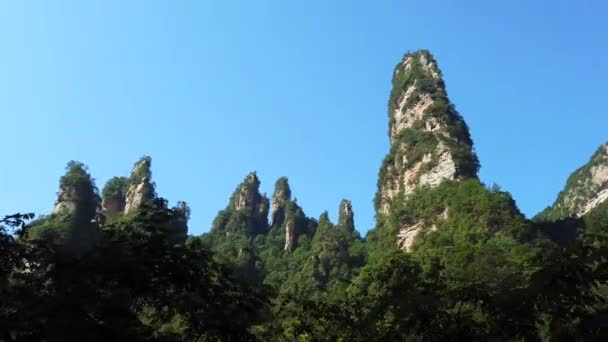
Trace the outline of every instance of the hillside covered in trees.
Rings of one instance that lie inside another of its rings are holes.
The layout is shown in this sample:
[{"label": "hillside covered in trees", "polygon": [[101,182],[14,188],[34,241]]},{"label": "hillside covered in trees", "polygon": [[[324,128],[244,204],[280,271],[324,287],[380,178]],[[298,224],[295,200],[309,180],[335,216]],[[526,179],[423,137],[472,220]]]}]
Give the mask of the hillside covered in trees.
[{"label": "hillside covered in trees", "polygon": [[271,198],[259,191],[261,181],[255,172],[246,175],[217,215],[208,233],[198,236],[188,235],[189,206],[183,201],[172,207],[157,193],[152,174],[152,158],[144,157],[135,163],[131,174],[111,178],[100,192],[85,164],[71,160],[59,182],[58,197],[51,215],[34,218],[31,214],[9,213],[0,220],[0,341],[460,341],[517,340],[534,341],[607,340],[608,328],[608,146],[602,145],[587,164],[574,172],[553,205],[529,220],[520,212],[510,194],[496,186],[488,187],[478,179],[479,162],[466,122],[449,98],[437,61],[425,50],[406,54],[394,69],[388,108],[390,149],[380,166],[376,199],[376,227],[363,236],[356,230],[354,205],[347,198],[336,204],[339,220],[332,223],[327,212],[307,213],[298,202],[287,177],[278,178]]}]

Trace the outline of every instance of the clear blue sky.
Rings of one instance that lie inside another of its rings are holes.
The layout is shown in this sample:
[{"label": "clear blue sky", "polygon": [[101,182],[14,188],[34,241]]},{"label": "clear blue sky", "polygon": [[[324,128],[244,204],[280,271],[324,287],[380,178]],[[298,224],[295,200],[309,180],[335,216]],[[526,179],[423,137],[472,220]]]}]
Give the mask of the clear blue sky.
[{"label": "clear blue sky", "polygon": [[73,159],[88,164],[99,188],[113,175],[128,175],[133,163],[144,153],[152,156],[157,191],[172,202],[185,199],[192,207],[191,234],[206,232],[216,213],[224,208],[232,191],[248,172],[257,169],[264,191],[270,194],[277,177],[288,175],[293,192],[308,215],[316,217],[327,208],[335,221],[340,198],[352,199],[359,231],[365,232],[374,225],[373,199],[379,166],[388,149],[387,101],[393,67],[407,50],[430,49],[443,70],[450,97],[469,125],[482,166],[480,176],[488,184],[496,183],[512,193],[520,207],[529,217],[551,203],[573,170],[588,160],[597,147],[608,139],[608,111],[605,104],[608,74],[608,4],[604,1],[242,1],[13,1],[0,4],[0,122],[2,141],[0,145],[0,215],[20,211],[50,212],[66,162]]}]

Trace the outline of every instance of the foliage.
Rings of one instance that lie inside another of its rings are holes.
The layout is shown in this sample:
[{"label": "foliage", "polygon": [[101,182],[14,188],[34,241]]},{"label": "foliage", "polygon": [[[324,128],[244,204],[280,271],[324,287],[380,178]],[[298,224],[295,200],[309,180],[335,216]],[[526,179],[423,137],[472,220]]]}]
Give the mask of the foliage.
[{"label": "foliage", "polygon": [[[49,236],[30,237],[30,232],[45,226],[52,232],[60,232],[74,223],[69,215],[55,215],[25,224],[32,216],[7,216],[0,223],[0,324],[3,340],[83,340],[186,341],[225,340],[304,341],[327,340],[362,341],[408,340],[601,340],[607,338],[608,291],[606,261],[608,257],[608,203],[603,204],[581,219],[570,223],[578,228],[578,238],[562,248],[543,237],[542,232],[558,229],[563,223],[534,224],[522,217],[510,195],[497,187],[487,188],[476,179],[444,183],[434,189],[422,188],[395,202],[364,241],[350,225],[352,216],[340,217],[340,224],[334,225],[325,211],[318,220],[307,217],[294,199],[285,204],[285,222],[268,229],[267,210],[261,210],[265,198],[254,188],[252,207],[238,209],[230,205],[219,213],[209,234],[186,238],[186,224],[191,209],[183,201],[171,209],[163,198],[144,203],[135,213],[107,222],[92,222],[97,234],[88,249],[77,252],[64,248]],[[419,222],[426,228],[414,242],[412,253],[401,252],[394,241],[400,227]],[[296,243],[285,251],[286,225],[293,224]],[[349,203],[342,201],[340,211]]]},{"label": "foliage", "polygon": [[102,190],[102,199],[121,198],[125,198],[128,189],[129,183],[129,179],[125,177],[112,177],[106,184]]},{"label": "foliage", "polygon": [[343,229],[349,232],[353,232],[355,230],[354,219],[354,212],[352,212],[352,204],[348,199],[343,199],[340,204],[339,209],[339,220],[338,225]]},{"label": "foliage", "polygon": [[249,329],[263,314],[266,303],[265,294],[233,279],[224,267],[214,262],[208,251],[197,240],[186,244],[175,244],[166,229],[177,214],[161,203],[146,204],[130,222],[118,222],[104,229],[93,250],[77,258],[67,258],[52,246],[40,240],[30,244],[20,240],[12,240],[14,260],[23,260],[24,264],[10,269],[9,284],[3,290],[0,314],[0,340],[41,340],[50,341],[83,340],[93,341],[118,340],[146,341],[153,340],[190,341],[199,340],[245,340],[254,338]]},{"label": "foliage", "polygon": [[280,177],[275,183],[275,187],[274,194],[275,198],[278,194],[282,194],[282,197],[289,199],[291,198],[291,190],[288,182],[288,178],[286,177]]},{"label": "foliage", "polygon": [[597,185],[593,184],[592,179],[592,171],[599,166],[608,164],[608,144],[604,144],[594,153],[589,162],[578,169],[569,176],[565,187],[558,195],[553,205],[546,208],[533,219],[539,222],[544,221],[548,222],[562,220],[569,218],[582,209],[584,205],[597,190]]},{"label": "foliage", "polygon": [[[380,208],[383,185],[404,182],[401,178],[405,169],[412,169],[417,164],[422,162],[414,180],[414,184],[422,174],[431,170],[439,162],[438,145],[450,152],[456,171],[455,178],[470,178],[475,177],[479,169],[479,161],[473,149],[473,144],[467,124],[449,100],[446,89],[436,62],[431,54],[426,49],[412,53],[407,53],[395,69],[393,79],[393,85],[389,101],[389,124],[390,132],[397,125],[395,111],[402,101],[402,97],[408,94],[407,101],[400,110],[409,110],[415,107],[422,96],[429,97],[430,103],[423,112],[421,117],[410,117],[410,125],[399,130],[391,139],[391,148],[388,155],[383,160],[378,179],[378,191],[375,198],[376,209]],[[432,129],[427,127],[431,123],[437,127]],[[424,160],[424,156],[430,156],[430,160]]]},{"label": "foliage", "polygon": [[52,241],[60,248],[73,253],[84,253],[92,246],[99,233],[99,228],[95,220],[99,203],[99,195],[93,179],[87,170],[86,166],[80,162],[70,161],[66,168],[67,172],[60,180],[60,188],[57,205],[53,214],[48,217],[33,223],[24,234],[24,238],[31,240],[39,240]]},{"label": "foliage", "polygon": [[152,180],[151,165],[152,159],[148,156],[143,156],[135,165],[129,179],[130,184],[139,184],[145,179]]},{"label": "foliage", "polygon": [[[411,194],[398,193],[386,214],[377,215],[377,226],[363,240],[354,227],[354,214],[349,200],[340,202],[338,225],[332,224],[326,211],[317,219],[308,217],[296,199],[292,200],[288,180],[284,176],[275,183],[272,224],[268,223],[270,200],[259,192],[260,181],[253,172],[233,192],[227,207],[219,212],[209,232],[200,236],[187,236],[187,225],[191,210],[184,201],[170,209],[166,200],[155,197],[148,156],[138,161],[129,179],[115,176],[102,190],[103,199],[126,196],[127,186],[144,182],[147,200],[133,212],[104,221],[96,213],[100,199],[93,180],[84,164],[72,161],[60,181],[58,208],[52,215],[34,220],[31,214],[6,216],[0,220],[0,341],[324,341],[571,341],[608,340],[608,200],[579,219],[546,213],[539,223],[524,219],[511,196],[496,186],[488,188],[474,177],[479,167],[466,124],[449,100],[435,60],[426,50],[404,56],[411,66],[397,65],[388,109],[394,126],[393,112],[404,91],[411,91],[407,106],[412,106],[424,95],[434,100],[423,114],[443,124],[439,133],[428,132],[420,121],[398,133],[381,169],[379,185],[426,159],[419,172],[429,171],[438,160],[437,145],[446,146],[456,163],[458,181],[446,181],[433,188],[419,187]],[[407,253],[396,243],[402,230],[414,227],[421,229]],[[586,182],[591,165],[579,170],[568,183],[573,187]]]}]

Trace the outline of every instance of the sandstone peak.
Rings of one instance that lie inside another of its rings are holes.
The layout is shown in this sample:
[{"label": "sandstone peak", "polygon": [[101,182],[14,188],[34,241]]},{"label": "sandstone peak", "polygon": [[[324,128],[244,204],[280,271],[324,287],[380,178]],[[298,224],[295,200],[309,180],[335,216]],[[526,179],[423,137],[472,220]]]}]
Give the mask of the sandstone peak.
[{"label": "sandstone peak", "polygon": [[95,216],[99,200],[97,190],[89,173],[86,166],[82,163],[74,161],[70,161],[67,165],[65,175],[60,178],[60,187],[54,209],[52,214],[66,214],[73,215],[77,214],[85,220],[91,221]]},{"label": "sandstone peak", "polygon": [[247,175],[243,181],[237,188],[231,199],[231,206],[236,210],[250,209],[254,209],[258,207],[262,198],[259,192],[260,181],[257,176],[256,172],[252,172]]},{"label": "sandstone peak", "polygon": [[113,215],[124,211],[126,203],[126,197],[129,186],[129,179],[126,177],[113,177],[107,182],[102,191],[102,210],[103,214],[108,215]]},{"label": "sandstone peak", "polygon": [[376,199],[376,209],[379,214],[386,215],[390,210],[392,202],[400,195],[407,196],[417,188],[422,186],[435,187],[447,180],[457,180],[477,177],[478,161],[466,123],[449,100],[441,72],[433,56],[426,49],[411,53],[407,53],[396,67],[393,76],[392,89],[389,101],[389,134],[391,145],[390,151],[384,160],[381,168]]},{"label": "sandstone peak", "polygon": [[144,203],[153,199],[156,197],[155,189],[155,185],[152,181],[151,162],[151,158],[148,156],[144,156],[137,162],[135,164],[129,178],[129,185],[126,193],[125,208],[125,213],[129,213],[138,208]]},{"label": "sandstone peak", "polygon": [[301,234],[307,231],[309,222],[302,209],[295,200],[291,200],[286,204],[284,222],[282,226],[284,230],[285,238],[284,250],[289,251],[296,247],[299,238]]},{"label": "sandstone peak", "polygon": [[561,191],[553,205],[539,214],[536,219],[550,221],[564,219],[570,217],[581,217],[608,199],[608,143],[600,146],[593,155],[588,163],[581,167],[571,174],[563,191]]},{"label": "sandstone peak", "polygon": [[291,190],[288,181],[287,177],[281,177],[276,181],[272,201],[271,226],[279,226],[283,223],[285,216],[285,210],[288,204],[291,199]]},{"label": "sandstone peak", "polygon": [[347,199],[343,199],[340,204],[339,209],[339,219],[338,223],[339,227],[343,228],[352,233],[355,229],[354,222],[354,214],[351,201]]}]

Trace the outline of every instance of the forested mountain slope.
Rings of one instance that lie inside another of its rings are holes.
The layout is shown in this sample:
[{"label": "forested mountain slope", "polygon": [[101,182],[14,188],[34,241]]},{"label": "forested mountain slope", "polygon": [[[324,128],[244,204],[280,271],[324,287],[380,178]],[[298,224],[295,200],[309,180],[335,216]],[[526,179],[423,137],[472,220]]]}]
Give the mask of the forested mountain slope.
[{"label": "forested mountain slope", "polygon": [[394,70],[388,108],[390,150],[380,166],[376,198],[376,226],[363,238],[356,229],[356,209],[347,198],[336,204],[338,222],[331,222],[328,212],[308,213],[296,200],[287,177],[278,178],[271,198],[259,192],[261,181],[255,172],[246,175],[220,210],[208,232],[199,236],[187,235],[190,207],[183,201],[172,207],[157,192],[152,177],[152,159],[146,156],[136,162],[130,175],[114,177],[99,191],[87,166],[71,160],[59,182],[57,201],[52,214],[34,219],[31,214],[13,214],[0,219],[0,341],[250,341],[375,341],[602,340],[608,338],[607,274],[608,242],[608,147],[604,144],[586,165],[575,172],[554,205],[531,221],[521,214],[510,194],[497,186],[487,187],[477,177],[479,163],[466,122],[449,99],[438,63],[427,50],[405,54]]}]

